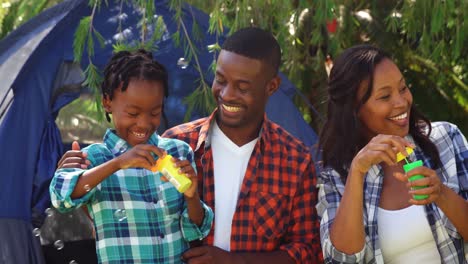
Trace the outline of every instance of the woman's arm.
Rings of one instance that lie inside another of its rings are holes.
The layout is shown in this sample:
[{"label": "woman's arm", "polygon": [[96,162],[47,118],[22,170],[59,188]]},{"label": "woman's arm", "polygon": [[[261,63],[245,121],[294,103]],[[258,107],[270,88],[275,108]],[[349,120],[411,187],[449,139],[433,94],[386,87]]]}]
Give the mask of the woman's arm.
[{"label": "woman's arm", "polygon": [[354,254],[359,252],[364,248],[365,236],[363,220],[363,191],[364,175],[353,168],[351,168],[347,178],[344,193],[339,206],[334,220],[330,230],[330,239],[335,248],[340,251],[347,254]]},{"label": "woman's arm", "polygon": [[440,194],[438,200],[436,200],[436,204],[444,213],[456,228],[463,238],[465,242],[468,242],[468,202],[445,185],[442,185]]},{"label": "woman's arm", "polygon": [[[410,190],[409,194],[426,194],[429,198],[422,200],[417,200],[411,199],[410,203],[418,205],[425,205],[433,202],[439,207],[454,226],[466,242],[468,241],[468,223],[466,219],[468,219],[468,203],[466,200],[468,197],[468,161],[468,144],[466,138],[454,124],[440,125],[435,128],[439,131],[440,138],[435,139],[435,143],[440,153],[444,153],[449,156],[441,156],[441,160],[445,161],[443,166],[451,166],[451,168],[456,168],[456,173],[449,176],[453,178],[458,178],[455,182],[459,183],[459,194],[441,182],[441,177],[438,176],[436,171],[426,167],[418,167],[409,172],[405,176],[401,175],[396,176],[407,183],[409,188],[416,186],[423,186],[424,188],[417,190]],[[424,175],[425,178],[412,182],[408,182],[408,178],[416,174]]]},{"label": "woman's arm", "polygon": [[364,247],[365,239],[365,235],[363,219],[363,200],[364,192],[363,188],[365,176],[372,166],[381,163],[385,163],[393,166],[396,162],[396,152],[406,153],[405,146],[413,146],[408,142],[400,137],[388,135],[378,135],[372,139],[365,147],[360,150],[353,160],[349,170],[344,192],[334,220],[330,230],[330,239],[335,248],[340,251],[347,254],[354,254],[360,252]]}]

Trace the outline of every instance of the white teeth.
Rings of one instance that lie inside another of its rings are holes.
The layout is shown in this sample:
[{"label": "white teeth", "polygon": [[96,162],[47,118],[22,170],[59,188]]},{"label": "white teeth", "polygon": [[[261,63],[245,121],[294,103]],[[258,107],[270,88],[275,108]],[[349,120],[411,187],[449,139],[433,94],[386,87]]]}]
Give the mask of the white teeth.
[{"label": "white teeth", "polygon": [[237,112],[241,111],[241,108],[239,107],[228,106],[224,104],[222,104],[222,107],[226,110],[230,112]]},{"label": "white teeth", "polygon": [[142,138],[144,138],[146,134],[147,133],[141,133],[133,132],[131,133],[137,137]]},{"label": "white teeth", "polygon": [[407,113],[408,112],[404,113],[398,116],[390,118],[392,120],[401,120],[407,118]]}]

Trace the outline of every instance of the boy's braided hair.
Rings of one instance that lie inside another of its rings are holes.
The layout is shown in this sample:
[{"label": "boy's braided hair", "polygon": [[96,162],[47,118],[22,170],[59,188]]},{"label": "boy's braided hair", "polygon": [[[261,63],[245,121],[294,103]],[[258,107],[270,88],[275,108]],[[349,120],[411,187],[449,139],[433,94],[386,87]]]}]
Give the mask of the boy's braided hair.
[{"label": "boy's braided hair", "polygon": [[[119,88],[124,92],[127,88],[129,83],[132,78],[140,80],[159,81],[163,84],[164,90],[164,96],[168,97],[168,74],[164,66],[155,60],[150,52],[142,49],[134,51],[121,51],[113,55],[104,70],[104,79],[101,85],[101,89],[102,97],[112,100],[115,90]],[[110,118],[108,113],[106,113],[106,118],[110,123]]]}]

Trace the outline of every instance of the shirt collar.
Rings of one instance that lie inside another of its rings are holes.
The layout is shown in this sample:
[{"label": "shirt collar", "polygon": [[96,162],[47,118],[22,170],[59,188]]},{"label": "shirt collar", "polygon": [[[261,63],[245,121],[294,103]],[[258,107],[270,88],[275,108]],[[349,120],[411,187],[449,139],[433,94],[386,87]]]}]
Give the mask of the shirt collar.
[{"label": "shirt collar", "polygon": [[[197,151],[204,143],[204,148],[206,149],[210,147],[211,143],[211,139],[210,135],[212,134],[213,125],[216,119],[216,114],[218,110],[218,108],[216,108],[210,115],[202,124],[200,130],[198,139],[196,147],[194,151]],[[270,133],[266,133],[263,131],[270,131],[270,122],[265,112],[263,121],[262,126],[259,133],[259,140],[262,142],[268,142],[269,139],[270,141]]]},{"label": "shirt collar", "polygon": [[[109,150],[116,156],[118,156],[123,153],[132,148],[132,146],[127,142],[123,139],[119,137],[116,133],[114,129],[107,129],[103,139],[104,143]],[[153,145],[158,146],[159,139],[159,135],[155,132],[150,137],[147,143]]]},{"label": "shirt collar", "polygon": [[210,134],[213,127],[212,125],[215,119],[216,111],[217,113],[217,107],[212,113],[202,124],[200,130],[196,147],[193,151],[197,151],[204,143],[204,148],[207,149],[211,144],[210,138],[209,135]]}]

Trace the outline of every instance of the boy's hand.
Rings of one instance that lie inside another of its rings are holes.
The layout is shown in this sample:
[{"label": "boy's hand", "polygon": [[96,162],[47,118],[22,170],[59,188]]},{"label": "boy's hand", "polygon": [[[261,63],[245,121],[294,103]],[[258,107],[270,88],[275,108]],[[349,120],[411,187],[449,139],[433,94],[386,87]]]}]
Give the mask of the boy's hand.
[{"label": "boy's hand", "polygon": [[133,147],[133,148],[116,158],[120,169],[133,168],[143,168],[151,170],[151,167],[155,165],[155,159],[152,153],[156,154],[160,158],[164,157],[166,154],[164,150],[155,146],[147,144],[141,144]]},{"label": "boy's hand", "polygon": [[[188,160],[180,160],[174,157],[173,156],[172,161],[174,163],[174,167],[178,168],[179,173],[183,174],[190,179],[192,183],[188,189],[184,192],[184,196],[187,198],[191,198],[198,197],[197,182],[197,176],[191,164]],[[168,180],[163,176],[161,178],[164,182]]]},{"label": "boy's hand", "polygon": [[87,159],[87,153],[82,152],[80,149],[79,143],[77,141],[73,141],[72,146],[72,150],[67,151],[62,157],[58,163],[57,168],[57,169],[66,168],[78,168],[85,169],[90,165],[90,161],[88,160]]}]

